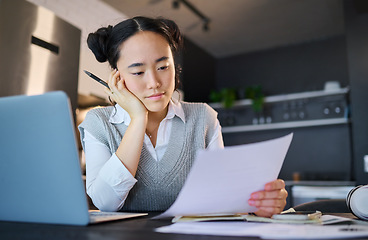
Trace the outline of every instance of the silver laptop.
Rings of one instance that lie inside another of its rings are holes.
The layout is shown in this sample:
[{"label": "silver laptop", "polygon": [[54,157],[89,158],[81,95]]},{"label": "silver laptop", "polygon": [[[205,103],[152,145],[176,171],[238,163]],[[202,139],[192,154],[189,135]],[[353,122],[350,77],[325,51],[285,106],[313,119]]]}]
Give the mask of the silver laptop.
[{"label": "silver laptop", "polygon": [[0,98],[0,199],[0,220],[57,224],[84,225],[91,223],[121,219],[147,215],[146,213],[118,213],[90,212],[88,208],[88,204],[83,183],[75,134],[74,124],[68,97],[64,92],[58,91],[35,96],[16,96]]}]

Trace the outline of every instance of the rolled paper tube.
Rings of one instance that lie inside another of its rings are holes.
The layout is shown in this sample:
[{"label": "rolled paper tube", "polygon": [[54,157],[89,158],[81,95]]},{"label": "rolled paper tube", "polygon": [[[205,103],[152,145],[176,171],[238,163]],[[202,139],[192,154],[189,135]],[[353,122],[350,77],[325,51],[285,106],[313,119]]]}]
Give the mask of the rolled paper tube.
[{"label": "rolled paper tube", "polygon": [[353,214],[357,217],[364,220],[368,220],[368,185],[362,185],[354,188],[349,192],[346,198],[346,202],[348,207]]}]

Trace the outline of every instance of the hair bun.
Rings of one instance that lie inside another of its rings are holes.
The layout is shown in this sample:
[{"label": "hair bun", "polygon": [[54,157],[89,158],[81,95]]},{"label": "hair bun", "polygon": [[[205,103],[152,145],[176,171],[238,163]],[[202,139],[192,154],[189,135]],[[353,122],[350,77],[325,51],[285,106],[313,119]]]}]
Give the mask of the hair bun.
[{"label": "hair bun", "polygon": [[108,58],[107,46],[111,33],[113,27],[110,25],[107,27],[99,28],[96,32],[92,33],[89,34],[87,40],[88,47],[89,47],[95,56],[96,60],[100,62],[106,62]]},{"label": "hair bun", "polygon": [[162,17],[161,21],[166,25],[172,39],[175,44],[173,44],[174,49],[172,50],[177,51],[182,47],[183,43],[182,37],[180,32],[179,28],[175,22],[169,19],[163,19]]}]

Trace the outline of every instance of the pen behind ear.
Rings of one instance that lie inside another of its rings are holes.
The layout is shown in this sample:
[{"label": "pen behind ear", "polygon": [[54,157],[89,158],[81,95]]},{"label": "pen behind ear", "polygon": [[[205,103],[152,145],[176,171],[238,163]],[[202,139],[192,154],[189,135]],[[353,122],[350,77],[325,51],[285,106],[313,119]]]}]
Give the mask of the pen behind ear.
[{"label": "pen behind ear", "polygon": [[98,82],[103,85],[107,88],[110,89],[107,83],[98,77],[88,71],[84,70],[83,70],[87,75]]}]

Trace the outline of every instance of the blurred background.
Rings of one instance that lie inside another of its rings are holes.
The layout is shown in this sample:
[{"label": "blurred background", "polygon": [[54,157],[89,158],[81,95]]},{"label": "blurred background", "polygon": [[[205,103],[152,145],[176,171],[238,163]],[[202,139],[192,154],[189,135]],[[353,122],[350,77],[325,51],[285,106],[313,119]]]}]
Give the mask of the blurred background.
[{"label": "blurred background", "polygon": [[103,87],[84,74],[82,70],[88,70],[103,79],[107,79],[110,71],[108,64],[97,62],[85,43],[87,35],[101,27],[115,24],[125,19],[139,15],[170,18],[178,24],[184,36],[184,49],[177,60],[183,68],[181,75],[181,100],[208,103],[218,111],[226,146],[255,142],[285,135],[294,131],[294,138],[280,174],[287,182],[290,195],[289,204],[293,205],[315,199],[344,198],[349,190],[357,184],[368,184],[368,2],[363,0],[135,0],[0,0],[0,96],[24,94],[39,94],[47,91],[60,90],[66,91],[71,100],[77,124],[82,121],[89,108],[109,104],[103,91]]}]

